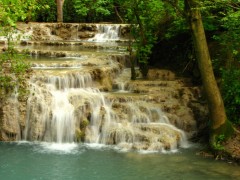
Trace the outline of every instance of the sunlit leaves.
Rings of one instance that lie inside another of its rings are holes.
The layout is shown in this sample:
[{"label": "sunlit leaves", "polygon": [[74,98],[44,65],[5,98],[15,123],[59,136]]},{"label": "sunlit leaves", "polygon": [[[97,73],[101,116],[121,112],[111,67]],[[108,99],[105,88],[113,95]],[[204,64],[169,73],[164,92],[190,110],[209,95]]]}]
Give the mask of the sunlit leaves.
[{"label": "sunlit leaves", "polygon": [[[13,40],[13,34],[16,28],[16,21],[22,21],[30,17],[35,10],[38,6],[36,1],[28,0],[0,0],[0,35],[6,37],[7,41],[4,53],[0,53],[0,93],[1,91],[0,97],[6,93],[10,92],[15,87],[20,85],[23,81],[23,75],[29,67],[27,63],[24,62],[21,55],[17,53],[14,47]],[[20,91],[23,88],[19,88]]]},{"label": "sunlit leaves", "polygon": [[36,1],[28,0],[1,0],[0,3],[0,21],[2,26],[15,26],[15,22],[19,20],[23,21],[32,15],[37,8],[39,8],[39,7]]},{"label": "sunlit leaves", "polygon": [[77,13],[82,16],[90,16],[95,15],[96,17],[100,15],[101,16],[107,16],[111,14],[112,7],[113,1],[111,0],[75,0],[74,6],[76,10]]}]

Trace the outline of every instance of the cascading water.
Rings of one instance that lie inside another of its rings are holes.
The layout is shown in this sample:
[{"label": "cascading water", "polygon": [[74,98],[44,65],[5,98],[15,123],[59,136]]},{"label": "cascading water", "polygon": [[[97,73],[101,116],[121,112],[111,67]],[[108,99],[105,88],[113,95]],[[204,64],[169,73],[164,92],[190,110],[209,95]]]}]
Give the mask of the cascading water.
[{"label": "cascading water", "polygon": [[115,41],[120,39],[120,34],[119,36],[120,30],[120,25],[116,24],[114,25],[108,24],[110,25],[106,24],[102,24],[104,25],[98,24],[97,27],[97,31],[98,31],[94,38],[89,39],[89,41],[100,42]]},{"label": "cascading water", "polygon": [[[73,56],[76,52],[72,52],[70,48],[66,53],[67,57],[55,58],[51,57],[49,60],[43,60],[36,58],[31,59],[34,72],[30,80],[30,93],[27,104],[26,123],[22,139],[26,140],[35,141],[55,142],[60,144],[64,143],[81,142],[92,144],[114,145],[122,149],[130,149],[154,151],[175,150],[180,146],[187,146],[187,139],[184,131],[176,127],[175,124],[180,124],[176,118],[170,121],[166,114],[162,111],[161,94],[157,96],[153,94],[141,93],[130,79],[129,69],[123,68],[114,56],[120,56],[127,57],[127,54],[116,50],[110,54],[103,50],[95,54],[91,51],[82,50],[77,52],[83,58]],[[94,38],[88,40],[98,42],[115,41],[119,39],[120,25],[96,25],[99,31]],[[161,82],[156,86],[153,83],[153,90],[165,83]],[[59,53],[55,48],[50,54]],[[152,86],[150,82],[146,82],[148,86]],[[48,46],[48,50],[52,48]]]},{"label": "cascading water", "polygon": [[[121,102],[117,99],[111,100],[107,93],[100,92],[98,88],[94,87],[92,79],[90,74],[82,74],[75,72],[75,76],[67,74],[56,76],[46,75],[33,77],[31,81],[32,86],[31,95],[28,102],[28,109],[27,113],[28,121],[25,138],[31,140],[41,140],[51,142],[63,143],[76,141],[82,138],[87,143],[115,145],[124,149],[153,150],[175,149],[179,146],[184,146],[186,142],[186,138],[184,132],[170,124],[168,119],[159,108],[149,107],[149,104],[141,100],[127,99]],[[85,130],[80,125],[85,121],[90,122]],[[77,137],[83,135],[84,133],[84,137]],[[118,106],[118,108],[113,108]]]},{"label": "cascading water", "polygon": [[[32,71],[25,76],[29,78],[29,95],[27,99],[15,90],[6,103],[1,101],[0,116],[0,140],[9,142],[0,142],[0,169],[1,179],[126,179],[240,179],[239,167],[230,162],[212,161],[212,158],[203,158],[197,154],[202,154],[202,147],[196,147],[169,155],[155,153],[150,155],[142,155],[142,153],[171,151],[175,152],[179,146],[186,147],[187,143],[186,136],[191,138],[196,129],[195,114],[199,117],[199,121],[206,122],[204,106],[197,102],[200,90],[192,85],[188,79],[175,76],[171,71],[159,69],[149,69],[147,81],[138,76],[136,81],[130,81],[130,66],[128,54],[124,52],[126,48],[121,38],[113,43],[96,42],[88,42],[86,37],[94,37],[97,28],[95,24],[35,23],[20,24],[34,36],[32,42],[27,40],[19,49],[29,48],[29,53],[36,57],[28,58],[32,65]],[[120,31],[121,36],[129,30],[126,26]],[[124,150],[136,150],[141,153],[127,152]],[[100,152],[94,149],[105,147]],[[101,32],[109,32],[108,27]],[[107,36],[100,40],[108,41]],[[115,34],[120,33],[116,28]],[[109,39],[118,39],[113,36]],[[140,70],[136,69],[137,76]],[[126,153],[118,153],[119,150]]]},{"label": "cascading water", "polygon": [[73,142],[75,137],[75,119],[78,118],[74,116],[74,109],[73,105],[69,102],[69,98],[73,92],[80,88],[85,88],[89,86],[92,82],[91,77],[89,74],[82,75],[78,73],[65,75],[65,74],[57,76],[53,75],[40,77],[32,77],[31,82],[32,87],[31,91],[31,95],[28,100],[27,117],[27,122],[28,122],[25,134],[25,138],[28,139],[29,138],[35,140],[42,140],[50,142],[56,142],[60,143],[65,142]]}]

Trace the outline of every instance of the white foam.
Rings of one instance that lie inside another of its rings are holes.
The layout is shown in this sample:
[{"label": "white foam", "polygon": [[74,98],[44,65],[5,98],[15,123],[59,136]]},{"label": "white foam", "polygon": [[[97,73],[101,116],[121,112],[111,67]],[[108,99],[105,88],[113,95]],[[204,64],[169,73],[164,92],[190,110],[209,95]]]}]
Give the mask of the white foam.
[{"label": "white foam", "polygon": [[97,149],[97,150],[109,147],[110,146],[104,145],[106,144],[92,143],[85,143],[84,145],[88,148],[93,149]]},{"label": "white foam", "polygon": [[149,150],[138,150],[140,151],[136,151],[140,154],[149,154],[158,153],[162,151]]},{"label": "white foam", "polygon": [[57,67],[45,66],[31,67],[33,69],[48,70],[49,68],[49,70],[53,69],[57,69],[55,68],[60,69],[77,69],[81,68],[81,65],[77,66],[65,67]]},{"label": "white foam", "polygon": [[40,143],[40,147],[39,151],[45,153],[53,153],[70,154],[75,154],[81,151],[78,151],[78,144],[74,143],[52,143],[42,142],[44,143]]},{"label": "white foam", "polygon": [[27,144],[32,144],[34,143],[29,141],[23,140],[17,142],[18,145]]},{"label": "white foam", "polygon": [[80,57],[78,56],[74,56],[60,57],[56,59],[64,59],[77,60],[83,60],[89,57],[85,55],[81,55]]}]

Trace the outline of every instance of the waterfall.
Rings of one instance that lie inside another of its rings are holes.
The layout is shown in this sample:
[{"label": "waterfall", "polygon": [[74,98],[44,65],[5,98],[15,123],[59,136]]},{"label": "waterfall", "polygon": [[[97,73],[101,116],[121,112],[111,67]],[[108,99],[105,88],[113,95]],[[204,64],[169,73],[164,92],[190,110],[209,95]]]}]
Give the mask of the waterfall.
[{"label": "waterfall", "polygon": [[[103,50],[100,52],[95,52],[95,46],[99,46],[96,42],[106,42],[111,41],[115,42],[119,39],[120,25],[102,24],[97,25],[98,32],[95,37],[88,40],[92,42],[84,42],[87,48],[78,49],[73,53],[72,47],[65,52],[66,58],[57,57],[57,56],[42,60],[38,57],[31,59],[33,72],[29,81],[30,93],[28,99],[26,110],[26,120],[24,132],[22,140],[35,141],[41,141],[60,144],[69,143],[75,143],[79,142],[93,144],[109,145],[121,149],[128,149],[154,151],[176,150],[179,147],[187,147],[187,140],[185,132],[175,125],[186,123],[181,118],[169,111],[165,101],[169,101],[176,108],[180,108],[176,99],[177,95],[170,95],[178,92],[169,92],[161,89],[167,88],[167,83],[164,82],[138,81],[134,84],[130,79],[130,69],[122,66],[129,60],[127,52],[123,52],[115,48],[111,55]],[[41,56],[42,52],[51,52],[43,55],[61,53],[63,47],[59,47],[59,52],[57,47],[47,46],[49,47],[41,46],[42,50],[31,48]],[[121,57],[122,65],[117,57]],[[80,56],[72,56],[77,53]],[[164,94],[168,97],[163,99]]]},{"label": "waterfall", "polygon": [[119,32],[120,34],[120,25],[116,24],[114,25],[108,24],[110,25],[106,24],[102,25],[101,24],[97,24],[97,31],[98,31],[96,35],[95,36],[95,37],[89,39],[89,41],[100,42],[115,41],[120,39]]},{"label": "waterfall", "polygon": [[[150,150],[148,151],[169,149],[173,150],[180,146],[186,145],[186,138],[183,131],[170,124],[169,120],[161,110],[162,109],[152,106],[149,107],[149,104],[142,100],[127,99],[122,102],[117,98],[113,100],[104,92],[100,92],[98,88],[94,86],[93,80],[90,74],[83,74],[76,72],[73,74],[69,72],[68,74],[57,75],[37,75],[31,78],[31,83],[32,87],[31,94],[28,101],[27,118],[28,123],[25,133],[25,140],[37,140],[60,143],[71,142],[78,140],[76,132],[80,133],[84,133],[84,143],[115,145],[120,148],[129,149]],[[86,119],[89,123],[85,129],[81,129],[81,125]]]},{"label": "waterfall", "polygon": [[77,74],[65,74],[61,76],[45,76],[41,77],[37,76],[32,77],[31,82],[31,94],[28,101],[27,114],[27,127],[25,133],[25,139],[40,140],[51,142],[56,142],[60,143],[65,142],[73,142],[75,137],[75,121],[77,117],[74,114],[74,108],[70,101],[71,94],[77,90],[82,88],[86,88],[91,85],[92,81],[91,76],[88,74],[81,75],[83,74],[75,73]]}]

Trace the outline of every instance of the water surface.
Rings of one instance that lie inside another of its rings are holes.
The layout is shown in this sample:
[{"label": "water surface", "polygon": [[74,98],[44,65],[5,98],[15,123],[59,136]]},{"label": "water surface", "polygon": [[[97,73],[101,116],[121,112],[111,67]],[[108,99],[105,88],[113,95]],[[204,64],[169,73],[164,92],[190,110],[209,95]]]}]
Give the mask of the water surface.
[{"label": "water surface", "polygon": [[0,171],[1,179],[5,180],[41,180],[61,180],[74,179],[93,180],[97,179],[102,180],[110,180],[114,179],[121,180],[139,180],[143,179],[150,180],[160,179],[175,180],[192,180],[190,179],[198,180],[217,179],[219,180],[240,179],[240,168],[236,165],[205,158],[195,155],[197,149],[182,149],[175,153],[153,153],[147,154],[136,152],[122,152],[115,149],[104,147],[98,147],[85,145],[67,144],[29,143],[25,142],[23,143],[0,143]]}]

